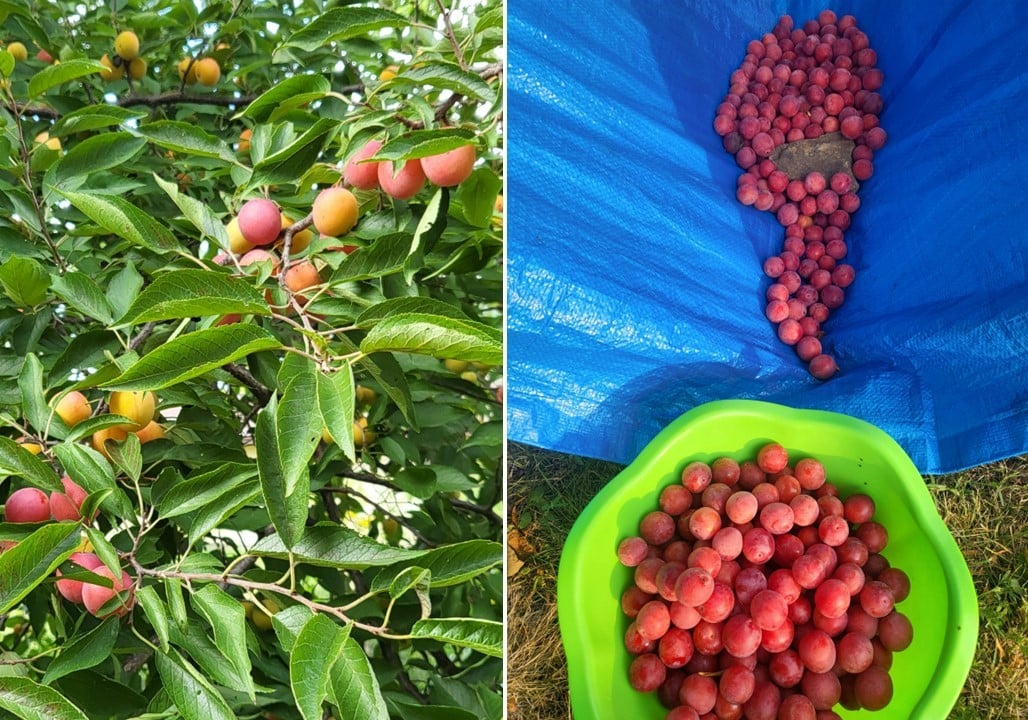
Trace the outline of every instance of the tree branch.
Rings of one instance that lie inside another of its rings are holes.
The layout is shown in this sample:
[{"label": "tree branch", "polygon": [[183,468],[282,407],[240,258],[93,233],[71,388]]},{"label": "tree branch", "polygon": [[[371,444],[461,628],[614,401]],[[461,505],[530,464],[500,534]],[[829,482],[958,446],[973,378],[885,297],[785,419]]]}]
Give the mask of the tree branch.
[{"label": "tree branch", "polygon": [[247,369],[236,363],[228,363],[222,368],[245,385],[250,389],[258,400],[261,406],[265,405],[270,401],[272,394],[271,390],[258,381]]},{"label": "tree branch", "polygon": [[466,71],[468,68],[458,41],[455,35],[450,19],[450,11],[443,5],[442,0],[435,0],[443,19],[446,35],[450,43],[461,69]]},{"label": "tree branch", "polygon": [[[434,118],[437,122],[443,120],[452,108],[465,97],[461,94],[455,93],[435,107]],[[503,73],[503,67],[502,63],[492,63],[484,68],[478,73],[481,78],[485,80],[498,76]],[[424,121],[418,120],[414,120],[404,117],[397,113],[394,118],[411,130],[424,129],[425,125]]]}]

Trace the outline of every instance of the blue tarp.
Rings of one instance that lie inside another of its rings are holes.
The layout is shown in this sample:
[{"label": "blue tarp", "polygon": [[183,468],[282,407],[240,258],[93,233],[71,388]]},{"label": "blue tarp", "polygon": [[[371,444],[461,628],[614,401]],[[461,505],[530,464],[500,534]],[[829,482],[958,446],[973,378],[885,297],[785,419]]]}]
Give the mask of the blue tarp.
[{"label": "blue tarp", "polygon": [[862,204],[845,236],[857,275],[844,304],[826,323],[825,349],[837,358],[841,373],[825,383],[813,379],[765,318],[763,259],[780,251],[784,231],[771,214],[743,206],[734,199],[739,169],[712,128],[713,115],[750,40],[761,37],[787,12],[801,25],[825,7],[819,3],[704,0],[520,0],[508,3],[508,419],[510,439],[575,454],[627,462],[668,422],[698,404],[714,399],[751,398],[846,413],[878,425],[902,444],[922,472],[951,471],[1028,451],[1028,77],[1024,48],[1028,3],[1010,0],[995,2],[844,2],[832,9],[857,16],[885,74],[881,123],[890,140],[875,156],[875,174],[860,190]]}]

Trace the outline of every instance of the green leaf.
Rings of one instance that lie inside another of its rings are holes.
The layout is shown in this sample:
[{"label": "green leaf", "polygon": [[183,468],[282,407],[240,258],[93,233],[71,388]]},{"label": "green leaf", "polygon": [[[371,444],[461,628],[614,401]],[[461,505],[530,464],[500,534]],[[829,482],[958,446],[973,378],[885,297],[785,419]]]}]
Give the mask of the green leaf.
[{"label": "green leaf", "polygon": [[283,649],[286,653],[291,653],[301,630],[314,614],[310,609],[303,605],[298,604],[285,607],[277,612],[272,617],[272,625],[276,636]]},{"label": "green leaf", "polygon": [[39,262],[31,258],[24,258],[11,255],[0,267],[0,283],[8,297],[19,307],[31,307],[37,305],[45,300],[47,291],[50,285],[50,278],[47,272]]},{"label": "green leaf", "polygon": [[51,523],[38,528],[31,535],[0,555],[0,614],[5,613],[19,603],[30,591],[49,577],[57,567],[73,553],[78,545],[80,526],[76,523]]},{"label": "green leaf", "polygon": [[103,456],[91,448],[75,443],[63,443],[54,447],[54,452],[59,462],[69,476],[73,480],[90,494],[107,491],[111,493],[101,505],[120,518],[134,517],[134,511],[132,505],[124,491],[116,484],[113,469]]},{"label": "green leaf", "polygon": [[73,378],[76,370],[83,370],[103,364],[106,357],[105,353],[122,347],[114,333],[106,330],[97,329],[84,332],[72,339],[53,363],[48,376],[49,385],[61,384]]},{"label": "green leaf", "polygon": [[475,428],[471,436],[461,446],[462,450],[467,448],[476,447],[489,447],[498,448],[502,446],[503,440],[503,431],[502,422],[498,421],[494,421],[484,423]]},{"label": "green leaf", "polygon": [[259,485],[255,484],[252,487],[229,491],[209,502],[196,513],[189,527],[188,540],[190,548],[230,517],[234,515],[243,507],[256,501],[261,492]]},{"label": "green leaf", "polygon": [[135,596],[138,603],[142,608],[154,631],[158,638],[162,649],[167,650],[169,643],[168,613],[154,586],[148,585],[138,589]]},{"label": "green leaf", "polygon": [[29,352],[19,374],[19,385],[21,389],[22,401],[22,411],[31,426],[41,433],[50,429],[63,426],[56,414],[51,422],[51,410],[47,404],[43,393],[42,376],[42,366],[35,354]]},{"label": "green leaf", "polygon": [[502,180],[490,167],[481,167],[475,169],[469,178],[460,184],[456,190],[455,199],[462,207],[465,220],[470,224],[481,228],[489,227],[493,217],[496,199],[502,187]]},{"label": "green leaf", "polygon": [[182,583],[180,579],[176,578],[165,578],[164,583],[171,617],[175,625],[181,628],[186,626],[188,619],[187,613],[182,591]]},{"label": "green leaf", "polygon": [[137,110],[111,105],[88,105],[60,118],[50,132],[51,136],[59,137],[123,124],[148,116],[146,110]]},{"label": "green leaf", "polygon": [[252,464],[226,463],[211,471],[192,476],[174,485],[163,495],[158,503],[161,516],[166,518],[175,517],[195,511],[227,493],[235,491],[255,478],[258,473]]},{"label": "green leaf", "polygon": [[323,717],[322,706],[328,694],[328,684],[332,667],[341,653],[344,644],[349,637],[350,626],[341,627],[324,614],[318,614],[311,617],[301,629],[290,654],[290,685],[299,710],[305,720],[319,720]]},{"label": "green leaf", "polygon": [[401,74],[390,83],[394,85],[404,86],[408,84],[425,85],[441,89],[446,89],[467,97],[491,103],[497,100],[496,90],[476,73],[462,70],[458,64],[437,60],[432,60],[405,68]]},{"label": "green leaf", "polygon": [[[85,714],[54,689],[37,683],[27,677],[5,677],[0,684],[0,708],[8,711],[18,718],[25,720],[88,720]],[[1,56],[8,53],[0,53]]]},{"label": "green leaf", "polygon": [[371,329],[360,345],[361,350],[366,353],[383,351],[404,352],[495,364],[502,363],[502,333],[496,329],[481,323],[419,313],[403,313],[388,317]]},{"label": "green leaf", "polygon": [[498,543],[481,539],[462,542],[431,549],[418,558],[398,563],[382,569],[372,583],[372,590],[385,590],[403,571],[412,566],[425,569],[431,572],[431,584],[433,588],[446,587],[465,582],[502,564],[503,558],[503,547]]},{"label": "green leaf", "polygon": [[30,484],[43,490],[63,492],[63,487],[59,479],[50,466],[9,438],[0,436],[0,474],[18,476],[27,480]]},{"label": "green leaf", "polygon": [[249,281],[217,272],[197,269],[181,269],[161,274],[139,295],[123,317],[118,322],[119,326],[138,324],[153,321],[213,315],[242,314],[270,315],[270,309],[266,301]]},{"label": "green leaf", "polygon": [[434,194],[421,217],[414,234],[408,259],[404,262],[404,279],[410,285],[415,274],[424,264],[423,255],[430,251],[445,229],[447,224],[447,215],[449,207],[449,189],[440,187]]},{"label": "green leaf", "polygon": [[198,229],[204,237],[213,239],[218,246],[227,250],[229,246],[228,237],[224,225],[207,204],[179,192],[176,184],[165,180],[154,174],[154,180],[169,196],[182,212],[184,217]]},{"label": "green leaf", "polygon": [[384,318],[397,314],[408,313],[417,313],[428,314],[462,320],[471,320],[459,307],[430,297],[401,297],[386,300],[375,304],[361,313],[354,322],[354,326],[365,329],[372,327]]},{"label": "green leaf", "polygon": [[141,444],[139,438],[133,433],[129,433],[124,441],[107,446],[112,462],[134,481],[138,481],[142,468]]},{"label": "green leaf", "polygon": [[125,314],[138,295],[143,286],[143,279],[132,262],[128,261],[123,269],[116,274],[108,283],[107,298],[109,305],[112,309],[114,317],[121,317]]},{"label": "green leaf", "polygon": [[380,690],[377,677],[361,645],[351,637],[345,641],[341,654],[332,667],[330,679],[330,697],[332,704],[336,707],[339,720],[389,720],[388,711]]},{"label": "green leaf", "polygon": [[390,598],[397,599],[413,588],[418,599],[421,610],[421,617],[426,618],[431,614],[432,606],[430,593],[431,585],[431,572],[424,568],[414,566],[403,569],[391,582],[388,587]]},{"label": "green leaf", "polygon": [[255,700],[255,690],[251,676],[251,666],[246,643],[246,621],[244,608],[239,601],[229,595],[215,584],[208,584],[192,595],[191,601],[194,608],[206,619],[213,629],[215,645],[233,666],[239,678],[245,679],[246,686],[237,689],[247,693],[252,704]]},{"label": "green leaf", "polygon": [[320,153],[339,130],[340,126],[337,120],[322,118],[317,121],[307,131],[288,146],[266,157],[255,166],[250,185],[255,186],[277,183],[294,182],[315,163]]},{"label": "green leaf", "polygon": [[130,419],[123,416],[111,414],[105,414],[98,416],[88,418],[78,423],[70,430],[65,438],[65,442],[74,442],[89,437],[99,430],[118,425],[123,425],[133,423]]},{"label": "green leaf", "polygon": [[217,690],[204,679],[195,668],[173,650],[166,654],[159,652],[155,654],[157,669],[166,690],[185,720],[235,720],[235,715]]},{"label": "green leaf", "polygon": [[318,405],[318,379],[313,363],[301,357],[302,369],[286,386],[276,412],[277,439],[286,495],[292,495],[299,479],[308,475],[308,465],[320,439],[322,420]]},{"label": "green leaf", "polygon": [[[379,353],[371,357],[365,357],[358,364],[376,380],[386,393],[397,405],[413,430],[419,431],[419,424],[416,416],[410,389],[405,375],[397,360],[391,354]],[[344,345],[344,336],[339,336],[338,341]]]},{"label": "green leaf", "polygon": [[294,76],[284,80],[260,95],[235,117],[249,117],[258,122],[264,122],[279,112],[298,107],[306,103],[324,98],[330,91],[331,86],[328,80],[320,75],[307,74]]},{"label": "green leaf", "polygon": [[389,11],[368,7],[337,7],[326,12],[295,33],[283,45],[287,47],[296,47],[309,51],[324,48],[328,43],[363,36],[373,31],[391,27],[399,28],[408,26],[410,20]]},{"label": "green leaf", "polygon": [[136,132],[160,147],[181,153],[203,157],[216,158],[232,163],[237,163],[235,152],[224,141],[207,133],[197,125],[181,121],[161,120],[140,126]]},{"label": "green leaf", "polygon": [[50,89],[75,79],[100,72],[106,68],[98,62],[90,60],[74,59],[57,64],[48,66],[34,73],[28,85],[29,96],[34,98],[43,94]]},{"label": "green leaf", "polygon": [[45,685],[49,685],[55,680],[78,670],[90,668],[109,658],[116,642],[120,627],[120,619],[111,617],[87,633],[77,637],[69,644],[62,646],[60,654],[48,667],[42,681]]},{"label": "green leaf", "polygon": [[[85,531],[89,540],[93,547],[93,551],[100,559],[107,568],[116,576],[120,575],[121,567],[120,560],[116,549],[101,531],[94,527],[88,527]],[[107,580],[103,585],[113,587]]]},{"label": "green leaf", "polygon": [[351,461],[355,460],[353,419],[355,406],[353,370],[348,363],[333,373],[320,372],[317,377],[317,398],[321,414],[329,433],[336,445],[340,447]]},{"label": "green leaf", "polygon": [[[316,525],[303,532],[298,542],[293,543],[291,548],[296,561],[318,566],[346,569],[365,569],[371,567],[391,565],[401,561],[408,561],[426,554],[427,550],[410,550],[383,544],[345,527],[334,525]],[[288,548],[277,534],[260,539],[251,551],[253,554],[284,559],[288,557]]]},{"label": "green leaf", "polygon": [[295,481],[292,492],[286,491],[286,480],[279,440],[279,430],[276,418],[278,404],[275,397],[258,413],[256,426],[255,443],[258,457],[257,462],[265,504],[277,532],[273,537],[288,548],[297,544],[303,534],[308,512],[308,498],[310,487],[310,479],[306,468]]},{"label": "green leaf", "polygon": [[409,720],[483,720],[483,716],[453,705],[421,705],[412,700],[409,704],[402,698],[395,696],[388,696],[387,703],[394,712],[394,716]]},{"label": "green leaf", "polygon": [[102,171],[120,167],[128,163],[142,151],[146,144],[144,140],[133,136],[127,132],[108,132],[95,135],[74,145],[47,173],[44,183],[47,187],[48,200],[51,191],[71,190],[80,186],[91,176]]},{"label": "green leaf", "polygon": [[168,252],[178,249],[178,242],[169,230],[155,220],[149,215],[121,198],[73,192],[66,190],[58,190],[60,194],[68,200],[81,212],[92,221],[109,232],[130,242],[158,253]]},{"label": "green leaf", "polygon": [[14,69],[16,62],[13,56],[5,50],[0,53],[0,75],[6,78],[10,76]]},{"label": "green leaf", "polygon": [[369,246],[359,248],[344,259],[333,274],[331,280],[332,284],[375,278],[400,271],[411,250],[411,235],[403,233],[395,233],[379,237]]},{"label": "green leaf", "polygon": [[472,131],[460,129],[446,129],[444,130],[417,130],[406,133],[391,140],[381,147],[374,156],[373,160],[389,160],[396,161],[420,158],[440,154],[474,142],[476,137]]},{"label": "green leaf", "polygon": [[94,280],[82,272],[71,271],[61,275],[54,276],[52,285],[54,292],[66,302],[86,315],[106,325],[111,323],[113,318],[111,309],[103,292]]},{"label": "green leaf", "polygon": [[253,324],[235,324],[201,330],[184,335],[157,348],[144,356],[120,375],[102,386],[112,390],[159,390],[201,375],[255,352],[279,348],[282,344],[267,331]]},{"label": "green leaf", "polygon": [[146,700],[143,696],[126,686],[94,670],[82,670],[61,678],[56,684],[58,690],[72,701],[92,719],[103,718],[127,718],[135,715],[139,708],[145,707]]},{"label": "green leaf", "polygon": [[503,643],[503,626],[501,622],[491,621],[472,618],[429,618],[415,622],[410,634],[417,639],[431,639],[461,647],[467,647],[494,657],[502,657]]}]

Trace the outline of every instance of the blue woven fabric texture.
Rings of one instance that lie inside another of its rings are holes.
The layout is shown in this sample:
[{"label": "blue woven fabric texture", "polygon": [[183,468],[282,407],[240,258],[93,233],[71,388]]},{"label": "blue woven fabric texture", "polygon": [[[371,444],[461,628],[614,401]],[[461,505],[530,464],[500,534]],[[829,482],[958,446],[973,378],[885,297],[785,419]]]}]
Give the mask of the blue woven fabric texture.
[{"label": "blue woven fabric texture", "polygon": [[508,6],[508,423],[510,439],[575,454],[627,462],[667,423],[698,404],[715,399],[750,398],[847,413],[880,426],[903,446],[923,473],[951,471],[1028,452],[1028,77],[1023,49],[1028,3],[1011,0],[995,2],[846,2],[832,9],[857,16],[885,74],[881,123],[890,140],[875,156],[875,174],[860,190],[862,204],[845,236],[857,275],[844,304],[826,323],[825,350],[835,356],[842,370],[827,383],[814,380],[764,316],[763,259],[780,251],[785,232],[771,214],[743,206],[734,199],[739,169],[712,128],[714,113],[751,39],[762,37],[785,12],[800,26],[825,7],[819,3],[703,0],[512,0]]}]

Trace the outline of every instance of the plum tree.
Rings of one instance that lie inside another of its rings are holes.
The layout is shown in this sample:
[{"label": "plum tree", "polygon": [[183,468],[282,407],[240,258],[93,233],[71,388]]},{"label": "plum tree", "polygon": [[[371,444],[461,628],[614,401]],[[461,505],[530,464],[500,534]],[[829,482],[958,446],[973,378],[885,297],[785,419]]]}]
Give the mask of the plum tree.
[{"label": "plum tree", "polygon": [[[56,69],[42,59],[0,64],[7,141],[0,146],[0,195],[8,237],[0,245],[0,498],[22,488],[0,513],[0,577],[17,567],[17,588],[0,596],[5,666],[29,696],[45,697],[70,717],[102,715],[97,687],[118,716],[299,718],[408,715],[417,706],[430,715],[499,719],[502,714],[502,420],[494,389],[501,380],[502,236],[491,209],[503,182],[501,1],[447,4],[290,2],[285,14],[258,3],[118,2],[115,14],[95,3],[14,1],[0,19],[5,39],[30,38],[63,61]],[[479,149],[473,179],[454,189],[409,177],[427,146],[438,153],[469,145]],[[291,672],[309,640],[325,646],[321,700]],[[490,362],[467,384],[442,367],[442,358]],[[401,168],[402,201],[377,182],[383,158]],[[331,550],[357,539],[373,563],[355,565]],[[413,559],[431,563],[432,572],[404,591]],[[377,74],[390,63],[405,68],[401,76],[382,83]],[[75,672],[41,682],[56,661]],[[78,417],[57,414],[79,393]]]}]

